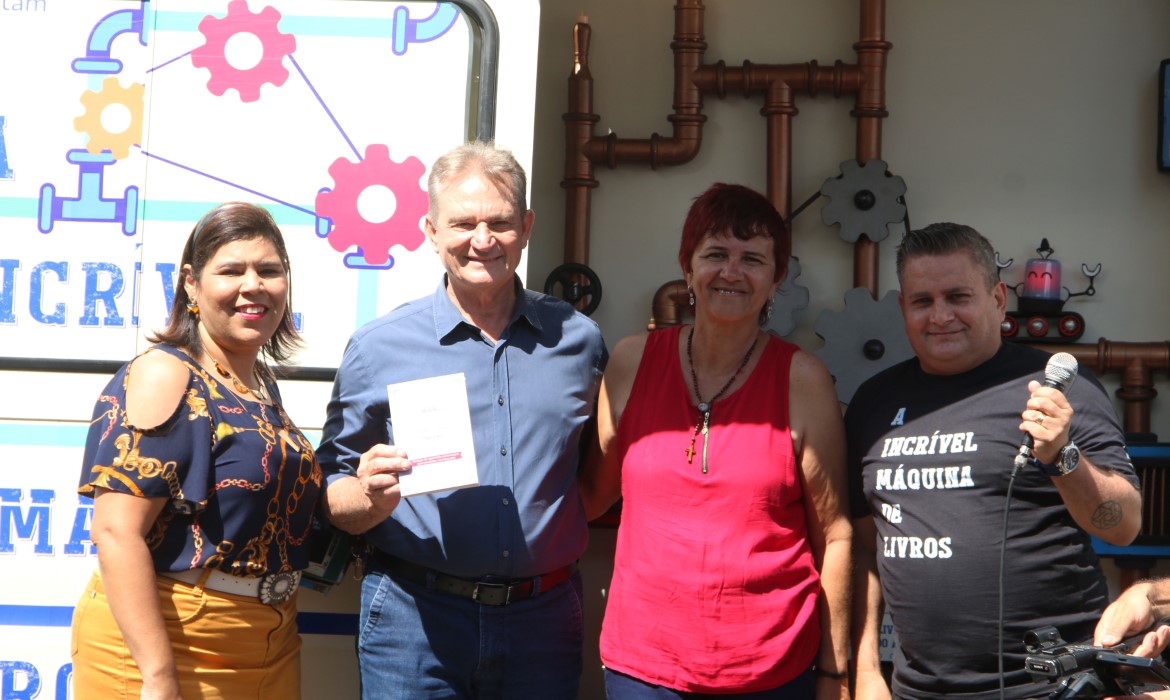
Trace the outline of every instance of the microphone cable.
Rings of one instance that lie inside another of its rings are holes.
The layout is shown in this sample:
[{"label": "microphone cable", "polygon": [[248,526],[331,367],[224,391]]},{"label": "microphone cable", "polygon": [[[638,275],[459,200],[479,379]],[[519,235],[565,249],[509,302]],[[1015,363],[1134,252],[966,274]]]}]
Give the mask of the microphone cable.
[{"label": "microphone cable", "polygon": [[1004,508],[998,579],[998,602],[997,656],[1000,700],[1006,700],[1006,679],[1004,665],[1005,598],[1005,585],[1006,555],[1010,507],[1015,479],[1021,468],[1021,462],[1013,465],[1008,484]]}]

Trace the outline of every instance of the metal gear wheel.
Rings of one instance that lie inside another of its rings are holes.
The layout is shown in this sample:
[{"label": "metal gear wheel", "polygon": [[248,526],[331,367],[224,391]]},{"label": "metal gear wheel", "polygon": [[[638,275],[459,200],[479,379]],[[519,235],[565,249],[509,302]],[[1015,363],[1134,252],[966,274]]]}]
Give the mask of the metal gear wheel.
[{"label": "metal gear wheel", "polygon": [[815,353],[826,365],[834,378],[837,393],[841,403],[848,403],[861,383],[878,372],[913,356],[913,351],[905,333],[903,319],[896,292],[891,290],[879,301],[874,300],[867,288],[857,287],[845,293],[845,310],[841,312],[824,311],[818,318],[814,330],[826,343]]},{"label": "metal gear wheel", "polygon": [[795,280],[801,275],[801,266],[799,260],[794,257],[789,257],[787,275],[774,298],[771,317],[765,327],[781,337],[789,335],[796,328],[795,312],[807,308],[809,303],[809,291],[807,287],[796,285]]},{"label": "metal gear wheel", "polygon": [[832,200],[821,209],[822,221],[827,225],[840,224],[840,237],[847,242],[855,243],[864,232],[874,243],[883,240],[888,236],[888,224],[903,221],[906,214],[906,207],[900,199],[906,192],[906,185],[901,177],[889,175],[886,161],[874,159],[861,166],[856,160],[844,161],[841,165],[841,175],[827,179],[822,186],[821,193]]},{"label": "metal gear wheel", "polygon": [[[74,126],[76,130],[87,134],[89,138],[86,149],[90,154],[97,155],[108,149],[115,159],[127,158],[131,146],[141,142],[144,105],[144,84],[134,83],[124,88],[120,84],[117,77],[108,77],[103,82],[100,92],[87,91],[81,95],[80,101],[86,108],[85,114],[74,119]],[[119,133],[111,133],[101,123],[102,112],[108,107],[119,103],[128,110],[130,115],[130,122],[127,128]]]},{"label": "metal gear wheel", "polygon": [[[287,80],[289,74],[283,63],[283,58],[295,51],[296,43],[294,35],[281,33],[277,27],[282,15],[270,5],[258,13],[251,13],[245,0],[232,0],[228,6],[227,15],[221,19],[209,14],[199,23],[199,30],[205,37],[206,43],[191,52],[192,65],[210,70],[209,91],[220,97],[230,88],[235,88],[244,103],[259,100],[261,86],[267,82],[279,87]],[[225,53],[227,42],[238,33],[252,34],[260,40],[263,50],[261,59],[254,67],[244,70],[237,69],[228,62]]]},{"label": "metal gear wheel", "polygon": [[[396,243],[411,251],[416,250],[426,240],[419,223],[428,210],[428,196],[419,183],[427,167],[417,158],[410,155],[400,164],[391,160],[388,145],[374,144],[367,147],[364,158],[356,164],[342,157],[337,159],[328,170],[335,183],[335,189],[321,189],[316,198],[315,205],[317,216],[332,220],[332,230],[327,233],[329,243],[335,250],[343,252],[353,246],[359,247],[364,262],[371,266],[384,267],[390,259],[389,250]],[[395,210],[388,220],[376,223],[368,222],[358,211],[358,199],[366,188],[379,185],[388,188],[395,196]]]}]

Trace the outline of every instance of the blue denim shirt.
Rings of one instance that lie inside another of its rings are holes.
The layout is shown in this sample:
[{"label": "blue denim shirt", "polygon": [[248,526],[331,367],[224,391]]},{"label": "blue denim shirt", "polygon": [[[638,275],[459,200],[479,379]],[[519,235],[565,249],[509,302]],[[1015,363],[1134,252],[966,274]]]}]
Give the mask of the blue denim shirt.
[{"label": "blue denim shirt", "polygon": [[404,305],[358,330],[349,341],[336,379],[317,456],[329,482],[355,473],[361,454],[376,443],[394,443],[393,421],[388,409],[387,384],[461,372],[465,375],[480,487],[403,498],[391,517],[367,533],[365,538],[380,550],[434,570],[467,578],[490,576],[514,578],[543,574],[579,559],[587,543],[587,525],[576,482],[583,430],[595,407],[601,377],[608,355],[597,324],[559,299],[522,289],[517,278],[518,304],[498,344],[465,320],[448,297],[445,277],[434,294]]}]

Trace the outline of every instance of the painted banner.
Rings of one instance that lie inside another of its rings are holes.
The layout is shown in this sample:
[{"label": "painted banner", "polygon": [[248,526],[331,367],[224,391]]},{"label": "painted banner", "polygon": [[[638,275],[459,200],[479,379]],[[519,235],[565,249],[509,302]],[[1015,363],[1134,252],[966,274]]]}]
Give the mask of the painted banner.
[{"label": "painted banner", "polygon": [[[223,201],[243,200],[269,208],[284,233],[292,264],[292,309],[306,345],[294,360],[301,366],[336,367],[348,337],[357,328],[401,303],[434,291],[442,270],[422,231],[427,168],[438,155],[474,134],[470,104],[478,79],[478,28],[455,3],[342,0],[3,0],[0,21],[0,359],[126,361],[146,347],[145,334],[163,326],[175,291],[182,245],[200,216]],[[0,700],[70,697],[69,628],[73,605],[97,563],[89,532],[93,504],[75,494],[90,409],[107,376],[34,372],[0,371]],[[501,38],[495,136],[527,166],[531,157],[539,1],[511,0],[493,7]],[[327,594],[301,590],[301,628],[305,635],[305,697],[357,697],[352,632],[356,625],[357,585],[344,585]],[[327,385],[307,391],[282,383],[291,416],[312,436],[319,427]]]}]

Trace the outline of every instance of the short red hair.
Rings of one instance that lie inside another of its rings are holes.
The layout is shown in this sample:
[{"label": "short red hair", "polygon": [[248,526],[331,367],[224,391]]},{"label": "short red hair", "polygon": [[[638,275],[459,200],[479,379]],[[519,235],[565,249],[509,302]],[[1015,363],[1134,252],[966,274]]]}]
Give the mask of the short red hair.
[{"label": "short red hair", "polygon": [[690,262],[694,252],[706,237],[729,234],[740,240],[747,240],[760,236],[768,236],[772,238],[775,264],[774,282],[781,281],[787,272],[787,263],[791,253],[791,234],[786,222],[767,198],[750,188],[737,184],[716,183],[696,198],[690,208],[683,226],[679,252],[679,263],[684,273],[691,273]]}]

